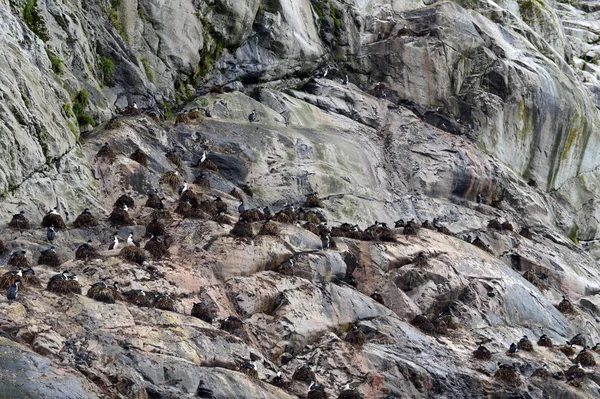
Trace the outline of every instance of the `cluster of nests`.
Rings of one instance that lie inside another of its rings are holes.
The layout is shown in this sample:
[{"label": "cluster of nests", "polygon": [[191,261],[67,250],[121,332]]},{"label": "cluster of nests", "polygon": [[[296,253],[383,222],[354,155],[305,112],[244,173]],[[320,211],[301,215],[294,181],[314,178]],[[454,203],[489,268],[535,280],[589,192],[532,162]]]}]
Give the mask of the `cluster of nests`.
[{"label": "cluster of nests", "polygon": [[437,218],[433,218],[433,222],[429,222],[429,220],[426,220],[421,224],[413,219],[406,222],[402,219],[397,220],[394,227],[398,229],[399,228],[403,228],[403,235],[417,235],[420,229],[423,228],[436,231],[440,233],[449,235],[453,235],[451,231],[445,226],[441,224]]},{"label": "cluster of nests", "polygon": [[444,312],[434,316],[429,316],[426,314],[421,314],[416,316],[411,320],[411,324],[419,329],[426,334],[431,335],[444,335],[448,334],[449,330],[453,330],[458,328],[458,326],[451,314]]},{"label": "cluster of nests", "polygon": [[[596,344],[593,348],[587,347],[585,337],[579,333],[563,346],[556,348],[569,357],[574,356],[576,352],[572,345],[578,345],[584,347],[572,361],[576,364],[564,372],[551,374],[546,366],[536,369],[530,376],[545,379],[551,376],[556,379],[561,379],[566,378],[567,382],[576,382],[585,378],[586,375],[581,366],[588,367],[595,367],[596,363],[593,352],[600,353],[600,344]],[[520,379],[516,364],[510,365],[498,363],[499,367],[495,374],[495,378],[507,383],[516,385],[520,384]],[[534,352],[533,343],[529,340],[527,336],[523,336],[517,344],[512,343],[506,355],[514,358],[519,350],[529,352]],[[492,353],[484,344],[492,340],[485,340],[478,344],[478,348],[473,353],[473,357],[480,360],[490,360],[492,357]],[[552,340],[545,334],[538,339],[537,344],[539,346],[550,348],[554,347]]]},{"label": "cluster of nests", "polygon": [[165,294],[153,292],[146,292],[142,290],[137,290],[121,291],[117,284],[112,287],[107,286],[104,282],[100,282],[91,286],[86,294],[88,297],[101,302],[112,304],[116,301],[124,301],[142,307],[152,307],[163,310],[170,311],[175,311],[175,300],[169,294]]}]

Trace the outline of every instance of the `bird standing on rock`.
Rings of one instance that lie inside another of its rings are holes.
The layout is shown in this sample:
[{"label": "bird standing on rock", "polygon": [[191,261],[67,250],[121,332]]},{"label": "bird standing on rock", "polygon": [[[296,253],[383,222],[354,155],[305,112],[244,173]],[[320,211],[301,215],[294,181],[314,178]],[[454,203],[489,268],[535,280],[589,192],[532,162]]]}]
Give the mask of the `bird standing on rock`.
[{"label": "bird standing on rock", "polygon": [[377,36],[377,40],[379,41],[383,39],[383,33],[380,31],[379,31]]},{"label": "bird standing on rock", "polygon": [[53,226],[52,226],[48,228],[47,233],[47,240],[52,244],[55,239],[56,234]]},{"label": "bird standing on rock", "polygon": [[109,247],[109,250],[116,250],[118,247],[119,242],[118,237],[118,232],[115,232],[113,235],[113,240]]},{"label": "bird standing on rock", "polygon": [[349,75],[345,75],[345,77],[342,83],[342,85],[347,85],[349,81],[348,76]]},{"label": "bird standing on rock", "polygon": [[207,154],[205,150],[204,150],[200,160],[200,163],[204,163],[205,162],[207,158]]},{"label": "bird standing on rock", "polygon": [[130,233],[127,239],[127,244],[130,245],[135,245],[136,247],[140,247],[140,243],[133,238],[133,232],[130,232]]},{"label": "bird standing on rock", "polygon": [[324,250],[330,248],[330,237],[329,235],[325,235],[323,236],[322,237],[322,249]]},{"label": "bird standing on rock", "polygon": [[181,195],[188,190],[187,181],[186,183],[185,179],[183,185],[179,188],[179,192],[178,190],[179,195]]},{"label": "bird standing on rock", "polygon": [[254,122],[256,119],[256,110],[253,110],[249,116],[248,117],[249,122]]},{"label": "bird standing on rock", "polygon": [[17,299],[19,287],[20,282],[22,281],[20,279],[16,279],[12,285],[8,288],[7,293],[8,304],[10,305],[13,301]]},{"label": "bird standing on rock", "polygon": [[240,203],[238,207],[238,212],[241,214],[242,213],[246,210],[245,207],[244,202],[242,201],[240,201]]},{"label": "bird standing on rock", "polygon": [[483,202],[483,198],[481,194],[479,193],[478,192],[476,200],[477,204],[482,204]]}]

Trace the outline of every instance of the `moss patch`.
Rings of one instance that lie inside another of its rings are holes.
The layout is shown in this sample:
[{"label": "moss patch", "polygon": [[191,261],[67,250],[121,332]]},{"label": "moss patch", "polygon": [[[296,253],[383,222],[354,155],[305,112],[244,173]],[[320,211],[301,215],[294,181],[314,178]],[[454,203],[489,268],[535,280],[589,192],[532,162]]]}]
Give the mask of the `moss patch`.
[{"label": "moss patch", "polygon": [[86,90],[81,90],[76,96],[74,100],[72,109],[77,119],[79,126],[84,126],[88,125],[95,126],[96,124],[92,117],[85,113],[85,110],[89,104],[89,94]]},{"label": "moss patch", "polygon": [[27,0],[22,14],[23,20],[30,30],[36,34],[39,38],[45,42],[49,40],[49,35],[46,27],[45,22],[39,13],[37,9],[37,0]]},{"label": "moss patch", "polygon": [[140,60],[142,64],[147,77],[149,81],[153,83],[154,81],[154,77],[153,72],[151,69],[148,61],[147,58],[141,58],[141,60]]},{"label": "moss patch", "polygon": [[113,60],[107,57],[102,56],[100,59],[100,65],[102,73],[102,80],[105,84],[109,86],[113,86],[114,84],[112,77],[114,72],[115,65]]}]

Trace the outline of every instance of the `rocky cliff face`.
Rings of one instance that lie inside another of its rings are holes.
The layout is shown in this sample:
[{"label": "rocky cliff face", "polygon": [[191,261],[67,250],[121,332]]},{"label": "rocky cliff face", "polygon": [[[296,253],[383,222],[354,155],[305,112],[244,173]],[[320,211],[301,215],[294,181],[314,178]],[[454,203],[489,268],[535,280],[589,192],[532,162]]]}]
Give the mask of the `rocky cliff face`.
[{"label": "rocky cliff face", "polygon": [[[597,1],[439,2],[333,0],[179,1],[132,0],[55,2],[0,0],[0,140],[0,178],[5,191],[0,206],[8,223],[10,215],[24,209],[33,226],[23,232],[1,228],[9,253],[22,249],[33,266],[48,245],[39,223],[47,210],[57,205],[69,228],[59,231],[55,244],[61,265],[34,267],[43,284],[62,269],[78,275],[84,294],[59,295],[25,283],[16,303],[0,302],[0,389],[7,397],[122,398],[313,398],[297,370],[307,366],[329,397],[354,397],[342,389],[349,381],[363,398],[594,397],[600,395],[600,375],[589,359],[600,359],[577,341],[572,355],[563,343],[580,332],[590,346],[599,341],[600,277],[595,244],[599,209],[596,194],[599,87]],[[161,216],[170,245],[167,257],[132,263],[107,247],[116,228],[121,238],[145,236],[147,223]],[[90,285],[100,280],[151,293],[169,293],[175,304],[171,310],[139,306],[121,298],[109,305],[84,296]],[[240,197],[248,209],[269,206],[275,213],[291,203],[297,208],[316,190],[319,213],[276,217],[273,235],[264,234],[264,220],[251,221],[244,238],[234,234]],[[174,212],[187,205],[161,176],[175,169],[204,203],[185,215]],[[126,192],[134,198],[133,225],[114,227],[107,219],[117,198]],[[363,230],[334,235],[335,247],[323,250],[318,228],[325,218],[330,229],[346,222]],[[368,229],[376,220],[392,226],[399,218],[423,226],[413,235],[404,235],[410,228]],[[75,228],[72,221],[87,207],[101,222],[96,228]],[[90,238],[101,257],[76,261],[75,250]],[[163,196],[167,215],[144,206],[149,190]],[[525,334],[533,341],[533,351],[505,352]],[[212,310],[213,322],[189,316],[200,301]],[[215,195],[228,205],[227,215],[211,215]],[[472,354],[485,337],[490,358],[477,360]],[[556,308],[564,294],[573,302],[575,313]],[[241,327],[231,329],[221,323],[230,314],[241,319]],[[106,141],[115,154],[114,160],[96,155]],[[582,362],[586,378],[575,378],[568,368]],[[113,118],[135,102],[143,112]],[[130,158],[138,148],[149,156],[145,165]],[[243,363],[255,360],[258,376],[243,372]],[[544,333],[555,343],[551,348],[536,344]],[[545,363],[549,369],[548,379],[533,372]],[[205,151],[209,162],[196,164]],[[514,371],[519,379],[499,377]],[[279,370],[284,382],[272,382]]]}]

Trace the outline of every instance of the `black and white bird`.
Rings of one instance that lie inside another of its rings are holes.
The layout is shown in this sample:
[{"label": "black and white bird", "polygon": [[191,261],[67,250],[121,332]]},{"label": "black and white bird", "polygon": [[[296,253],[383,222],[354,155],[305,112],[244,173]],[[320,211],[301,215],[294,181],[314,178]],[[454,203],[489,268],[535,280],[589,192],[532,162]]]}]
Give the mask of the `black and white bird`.
[{"label": "black and white bird", "polygon": [[180,194],[178,195],[181,195],[188,190],[187,182],[184,180],[183,184],[179,189],[178,193]]},{"label": "black and white bird", "polygon": [[272,383],[278,385],[283,383],[283,380],[281,371],[278,371],[275,377],[272,379]]},{"label": "black and white bird", "polygon": [[136,109],[138,109],[138,106],[136,102],[133,103],[133,108]]},{"label": "black and white bird", "polygon": [[55,275],[50,278],[50,280],[68,280],[69,278],[68,274],[69,272],[67,269],[60,274]]},{"label": "black and white bird", "polygon": [[109,247],[109,250],[116,250],[118,247],[119,243],[118,236],[118,232],[115,232],[113,235],[113,240]]},{"label": "black and white bird", "polygon": [[331,248],[330,247],[330,239],[329,235],[326,235],[322,236],[322,248],[323,250]]},{"label": "black and white bird", "polygon": [[481,194],[479,193],[478,192],[476,200],[477,204],[482,204],[483,202],[483,198]]},{"label": "black and white bird", "polygon": [[347,85],[349,81],[348,75],[345,75],[344,79],[343,80],[342,85]]},{"label": "black and white bird", "polygon": [[18,295],[19,287],[20,282],[21,284],[21,279],[16,279],[10,287],[8,288],[7,293],[8,304],[10,305],[14,301],[17,299]]},{"label": "black and white bird", "polygon": [[204,163],[205,162],[207,158],[207,154],[205,150],[204,150],[200,160],[200,163]]},{"label": "black and white bird", "polygon": [[42,254],[47,255],[51,253],[56,253],[55,247],[53,246],[52,246],[48,249],[40,251]]},{"label": "black and white bird", "polygon": [[513,341],[510,346],[508,352],[512,355],[518,352],[518,347]]},{"label": "black and white bird", "polygon": [[55,240],[56,234],[53,226],[52,226],[48,228],[47,233],[47,239],[51,244]]},{"label": "black and white bird", "polygon": [[383,39],[383,33],[380,31],[379,31],[377,36],[377,40],[379,41]]},{"label": "black and white bird", "polygon": [[107,151],[109,148],[110,147],[108,143],[106,142],[101,146],[100,151]]},{"label": "black and white bird", "polygon": [[21,268],[14,270],[9,270],[9,271],[4,274],[6,275],[19,275],[17,276],[22,277],[23,273]]},{"label": "black and white bird", "polygon": [[328,68],[325,68],[325,70],[322,77],[325,78],[328,74]]},{"label": "black and white bird", "polygon": [[133,232],[130,232],[130,233],[127,239],[127,244],[130,245],[135,245],[136,247],[140,247],[140,243],[133,238]]},{"label": "black and white bird", "polygon": [[206,117],[209,118],[213,117],[212,116],[211,112],[209,108],[204,108],[204,112]]},{"label": "black and white bird", "polygon": [[238,207],[238,211],[240,214],[243,213],[246,209],[243,201],[240,201],[240,203]]},{"label": "black and white bird", "polygon": [[47,215],[59,215],[58,208],[59,207],[56,207],[52,209],[47,212]]},{"label": "black and white bird", "polygon": [[89,215],[92,213],[89,210],[89,208],[85,208],[82,213],[84,215]]},{"label": "black and white bird", "polygon": [[309,392],[312,391],[324,391],[324,387],[320,385],[316,385],[315,381],[313,379],[309,387]]},{"label": "black and white bird", "polygon": [[253,110],[249,116],[248,117],[249,122],[254,122],[256,119],[256,110]]}]

